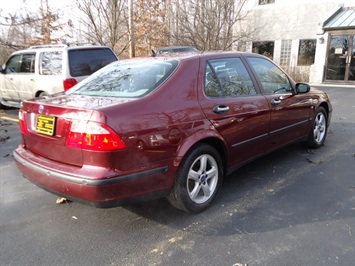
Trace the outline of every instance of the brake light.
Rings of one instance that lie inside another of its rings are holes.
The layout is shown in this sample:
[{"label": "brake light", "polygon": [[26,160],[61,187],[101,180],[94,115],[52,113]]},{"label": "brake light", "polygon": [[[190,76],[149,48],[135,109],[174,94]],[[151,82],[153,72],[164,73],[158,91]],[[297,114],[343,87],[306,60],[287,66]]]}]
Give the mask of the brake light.
[{"label": "brake light", "polygon": [[112,129],[105,125],[100,123],[92,122],[72,121],[70,127],[66,140],[66,146],[69,147],[83,149],[87,150],[102,151],[108,151],[124,149],[127,147],[122,140]]},{"label": "brake light", "polygon": [[77,83],[76,79],[65,79],[64,81],[63,79],[63,84],[64,90],[68,90],[69,89],[75,85],[77,84]]},{"label": "brake light", "polygon": [[19,126],[20,132],[26,135],[28,134],[28,132],[26,120],[26,112],[21,109],[20,109],[18,114],[19,118]]}]

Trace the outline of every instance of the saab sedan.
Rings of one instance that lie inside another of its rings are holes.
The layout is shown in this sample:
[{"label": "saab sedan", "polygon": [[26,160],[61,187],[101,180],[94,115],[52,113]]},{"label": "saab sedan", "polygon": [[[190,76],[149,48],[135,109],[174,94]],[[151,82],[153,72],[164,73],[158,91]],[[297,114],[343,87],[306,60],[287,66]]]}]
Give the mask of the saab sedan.
[{"label": "saab sedan", "polygon": [[307,83],[296,83],[281,69],[267,58],[257,54],[233,52],[194,53],[122,60],[110,64],[67,91],[52,95],[23,101],[19,114],[19,125],[22,136],[22,143],[13,153],[18,167],[26,178],[45,190],[70,200],[105,208],[160,197],[167,197],[171,204],[181,210],[189,212],[201,212],[210,206],[220,190],[223,178],[248,162],[291,143],[303,142],[312,148],[320,148],[325,140],[333,109],[326,93],[312,88]]}]

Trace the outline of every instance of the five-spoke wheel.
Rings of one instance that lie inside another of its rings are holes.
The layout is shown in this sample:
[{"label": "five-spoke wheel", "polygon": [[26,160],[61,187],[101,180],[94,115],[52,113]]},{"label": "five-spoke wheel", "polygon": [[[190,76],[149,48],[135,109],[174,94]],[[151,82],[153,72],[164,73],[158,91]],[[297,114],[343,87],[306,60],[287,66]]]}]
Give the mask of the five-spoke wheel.
[{"label": "five-spoke wheel", "polygon": [[324,108],[323,107],[319,107],[314,118],[313,125],[308,138],[308,143],[309,147],[313,148],[317,148],[323,145],[324,142],[326,138],[327,132],[327,114]]},{"label": "five-spoke wheel", "polygon": [[208,208],[215,197],[221,185],[223,177],[223,170],[221,158],[216,149],[211,146],[204,144],[199,144],[191,149],[184,158],[179,167],[176,178],[174,187],[169,197],[169,201],[176,207],[182,210],[190,212],[200,212]]}]

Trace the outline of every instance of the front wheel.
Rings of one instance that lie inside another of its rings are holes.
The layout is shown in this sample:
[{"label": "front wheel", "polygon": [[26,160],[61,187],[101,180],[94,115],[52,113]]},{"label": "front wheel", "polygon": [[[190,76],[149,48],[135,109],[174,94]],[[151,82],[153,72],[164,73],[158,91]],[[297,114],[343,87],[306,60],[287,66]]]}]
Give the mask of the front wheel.
[{"label": "front wheel", "polygon": [[324,142],[326,138],[328,126],[327,123],[327,113],[323,107],[319,107],[314,118],[313,125],[309,134],[308,141],[308,146],[311,148],[318,148],[323,145]]},{"label": "front wheel", "polygon": [[203,144],[199,144],[191,149],[183,159],[178,169],[175,182],[174,187],[168,199],[172,205],[181,210],[196,213],[201,212],[209,207],[216,196],[221,186],[223,178],[223,172],[222,161],[220,156],[216,149],[209,145]]}]

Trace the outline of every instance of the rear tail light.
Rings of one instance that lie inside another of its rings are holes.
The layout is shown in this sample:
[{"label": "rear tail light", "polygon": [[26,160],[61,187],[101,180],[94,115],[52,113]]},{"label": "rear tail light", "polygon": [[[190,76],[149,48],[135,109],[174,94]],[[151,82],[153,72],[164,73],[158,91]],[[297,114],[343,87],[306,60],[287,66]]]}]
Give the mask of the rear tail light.
[{"label": "rear tail light", "polygon": [[26,120],[26,112],[21,109],[20,109],[18,114],[19,118],[19,126],[20,132],[27,135],[28,133],[27,125]]},{"label": "rear tail light", "polygon": [[64,90],[68,90],[69,89],[75,85],[77,84],[77,83],[76,79],[65,79],[64,81],[63,79],[63,84]]},{"label": "rear tail light", "polygon": [[93,122],[72,121],[70,127],[66,140],[66,146],[69,147],[83,149],[87,150],[102,151],[108,151],[124,149],[127,147],[122,140],[114,131],[104,124]]}]

